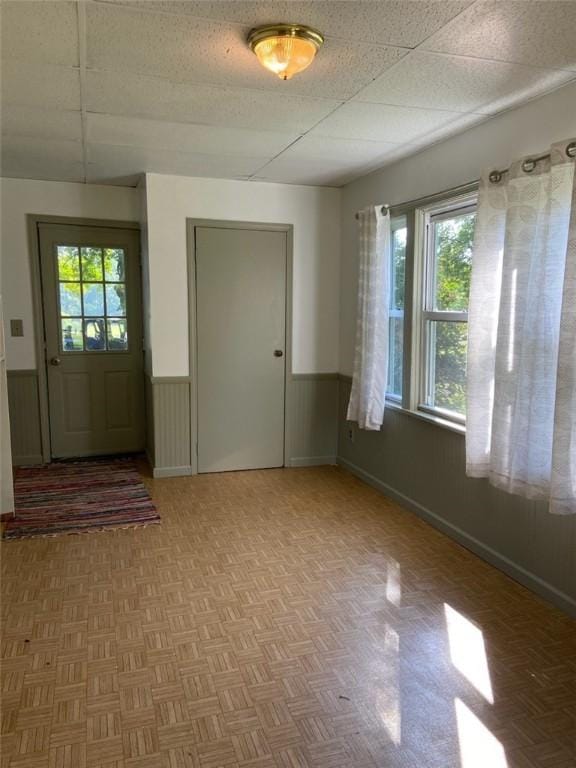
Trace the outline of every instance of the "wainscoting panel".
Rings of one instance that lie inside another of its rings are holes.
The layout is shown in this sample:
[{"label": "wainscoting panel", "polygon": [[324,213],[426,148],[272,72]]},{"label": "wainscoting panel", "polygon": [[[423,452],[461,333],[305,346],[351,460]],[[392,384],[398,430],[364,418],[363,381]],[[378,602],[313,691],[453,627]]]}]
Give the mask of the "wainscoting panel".
[{"label": "wainscoting panel", "polygon": [[190,416],[190,381],[188,377],[147,377],[146,388],[148,426],[147,446],[148,456],[153,469],[153,477],[163,477],[192,474],[191,457]]},{"label": "wainscoting panel", "polygon": [[380,432],[367,432],[353,427],[350,440],[346,411],[351,383],[350,378],[341,376],[339,391],[339,420],[338,463],[414,512],[489,562],[571,614],[576,615],[576,516],[557,516],[549,514],[545,505],[499,491],[484,480],[466,478],[465,473],[465,439],[463,435],[391,408],[386,411],[384,424]]},{"label": "wainscoting panel", "polygon": [[16,465],[37,464],[43,464],[38,381],[38,375],[36,370],[7,370],[10,427],[12,451],[12,463]]},{"label": "wainscoting panel", "polygon": [[336,463],[338,432],[338,374],[329,373],[325,374],[294,374],[290,381],[291,395],[288,401],[290,406],[287,415],[287,428],[289,432],[290,454],[286,463],[290,466],[309,466]]}]

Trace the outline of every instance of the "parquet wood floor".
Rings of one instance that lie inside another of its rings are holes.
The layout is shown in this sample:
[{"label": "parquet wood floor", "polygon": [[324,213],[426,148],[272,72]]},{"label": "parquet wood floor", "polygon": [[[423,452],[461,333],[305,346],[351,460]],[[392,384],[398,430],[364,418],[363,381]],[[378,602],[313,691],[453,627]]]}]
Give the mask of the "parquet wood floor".
[{"label": "parquet wood floor", "polygon": [[408,768],[574,768],[576,764],[576,623],[433,529],[340,469],[321,468],[262,471],[147,481],[163,518],[162,526],[3,544],[2,768]]}]

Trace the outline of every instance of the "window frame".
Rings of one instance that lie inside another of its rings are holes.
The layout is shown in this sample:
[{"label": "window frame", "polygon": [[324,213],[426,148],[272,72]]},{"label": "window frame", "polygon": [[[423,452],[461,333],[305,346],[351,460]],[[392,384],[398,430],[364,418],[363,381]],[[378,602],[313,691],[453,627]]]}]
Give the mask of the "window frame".
[{"label": "window frame", "polygon": [[417,409],[443,419],[465,425],[465,415],[430,404],[434,398],[433,388],[434,379],[433,335],[430,331],[432,322],[441,322],[468,323],[468,311],[446,310],[435,310],[437,269],[435,227],[436,223],[452,219],[458,216],[475,213],[477,208],[477,194],[445,200],[437,204],[422,209],[424,220],[424,239],[419,257],[421,261],[424,278],[419,299],[420,311],[420,350],[419,385]]},{"label": "window frame", "polygon": [[[428,385],[426,346],[427,342],[426,319],[449,319],[467,322],[467,313],[433,310],[428,302],[431,288],[428,259],[428,239],[430,235],[430,217],[439,214],[451,219],[456,212],[473,211],[477,209],[478,183],[469,183],[460,187],[396,206],[390,207],[391,229],[395,220],[404,218],[407,231],[405,277],[403,342],[402,398],[386,393],[387,406],[411,416],[428,421],[461,434],[465,432],[465,417],[448,410],[426,405],[424,387]],[[392,255],[392,230],[390,244],[390,258]]]},{"label": "window frame", "polygon": [[[109,329],[109,321],[124,321],[128,334],[128,312],[129,304],[127,280],[126,247],[121,245],[84,244],[66,239],[62,239],[55,243],[53,251],[56,287],[56,307],[58,327],[58,343],[59,353],[67,356],[112,354],[117,355],[128,354],[132,353],[130,333],[124,349],[108,349]],[[60,248],[71,248],[76,249],[79,263],[79,271],[78,278],[74,280],[62,280],[60,276]],[[62,301],[60,285],[73,284],[79,286],[80,314],[76,315],[62,315]],[[82,260],[84,249],[100,250],[102,267],[102,274],[101,279],[84,279]],[[66,349],[63,340],[63,322],[79,320],[81,325],[83,349]],[[106,278],[105,253],[107,251],[122,251],[124,263],[124,280]],[[84,286],[100,286],[102,290],[103,312],[95,315],[86,315],[85,310],[85,297]],[[86,327],[88,322],[97,322],[103,320],[105,346],[101,349],[87,349],[87,340]],[[108,307],[107,286],[124,286],[124,315],[114,314],[108,315]]]},{"label": "window frame", "polygon": [[[388,375],[387,390],[385,395],[386,401],[402,407],[403,399],[405,368],[406,319],[406,269],[408,261],[408,218],[406,214],[390,215],[390,237],[388,258],[389,262],[389,287],[388,291],[389,309],[388,345]],[[392,301],[396,287],[393,254],[394,235],[396,230],[406,229],[405,262],[404,289],[404,309],[392,309]],[[391,377],[391,364],[392,358],[390,342],[390,322],[391,318],[402,318],[402,372],[400,393],[389,392],[388,387]]]}]

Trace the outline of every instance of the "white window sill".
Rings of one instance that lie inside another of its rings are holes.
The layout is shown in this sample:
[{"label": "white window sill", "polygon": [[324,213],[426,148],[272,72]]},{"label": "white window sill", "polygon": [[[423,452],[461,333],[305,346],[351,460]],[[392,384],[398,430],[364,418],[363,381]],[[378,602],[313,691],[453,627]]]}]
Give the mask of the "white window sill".
[{"label": "white window sill", "polygon": [[400,403],[387,399],[386,402],[386,408],[403,414],[419,420],[427,422],[448,430],[463,435],[467,434],[465,425],[442,418],[436,415],[424,412],[425,411],[410,410],[403,408]]}]

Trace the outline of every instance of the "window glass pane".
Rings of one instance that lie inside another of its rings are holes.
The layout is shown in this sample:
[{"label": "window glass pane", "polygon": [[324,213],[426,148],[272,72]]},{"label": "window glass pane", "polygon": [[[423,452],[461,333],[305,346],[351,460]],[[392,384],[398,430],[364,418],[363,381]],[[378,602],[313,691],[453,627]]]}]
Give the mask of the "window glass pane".
[{"label": "window glass pane", "polygon": [[125,318],[107,318],[108,350],[122,350],[124,351],[128,349],[127,322]]},{"label": "window glass pane", "polygon": [[82,281],[103,281],[102,251],[100,248],[84,247],[81,249],[82,267]]},{"label": "window glass pane", "polygon": [[64,283],[59,283],[60,301],[60,313],[62,317],[71,316],[80,316],[82,312],[80,289],[81,288],[80,283]]},{"label": "window glass pane", "polygon": [[465,416],[466,388],[467,326],[466,322],[438,321],[429,321],[429,385],[428,400],[427,405],[451,411],[462,416]]},{"label": "window glass pane", "polygon": [[403,342],[403,317],[391,317],[389,321],[389,357],[388,380],[387,393],[401,397],[402,393]]},{"label": "window glass pane", "polygon": [[77,247],[59,246],[57,248],[58,270],[59,280],[64,281],[76,281],[80,280],[80,270],[79,253]]},{"label": "window glass pane", "polygon": [[104,249],[104,257],[105,277],[106,281],[117,282],[121,282],[125,281],[124,251],[121,249]]},{"label": "window glass pane", "polygon": [[84,325],[85,347],[87,351],[95,351],[104,350],[106,346],[105,339],[105,326],[103,318],[84,320]]},{"label": "window glass pane", "polygon": [[126,309],[125,284],[106,284],[106,315],[126,316]]},{"label": "window glass pane", "polygon": [[389,329],[389,358],[387,392],[389,394],[401,397],[402,391],[403,343],[403,319],[405,284],[405,267],[407,228],[405,227],[393,228],[391,235],[390,312]]},{"label": "window glass pane", "polygon": [[82,288],[83,290],[84,310],[83,314],[86,316],[99,316],[104,314],[104,288],[103,284],[83,284]]},{"label": "window glass pane", "polygon": [[75,319],[69,318],[61,320],[61,347],[63,351],[82,351],[84,348],[84,343],[82,331],[82,321],[79,317]]},{"label": "window glass pane", "polygon": [[434,309],[441,311],[466,311],[468,307],[472,252],[476,214],[472,212],[434,222],[434,256],[435,260],[434,299]]},{"label": "window glass pane", "polygon": [[392,272],[390,309],[404,309],[405,273],[406,242],[407,236],[407,227],[392,231]]}]

